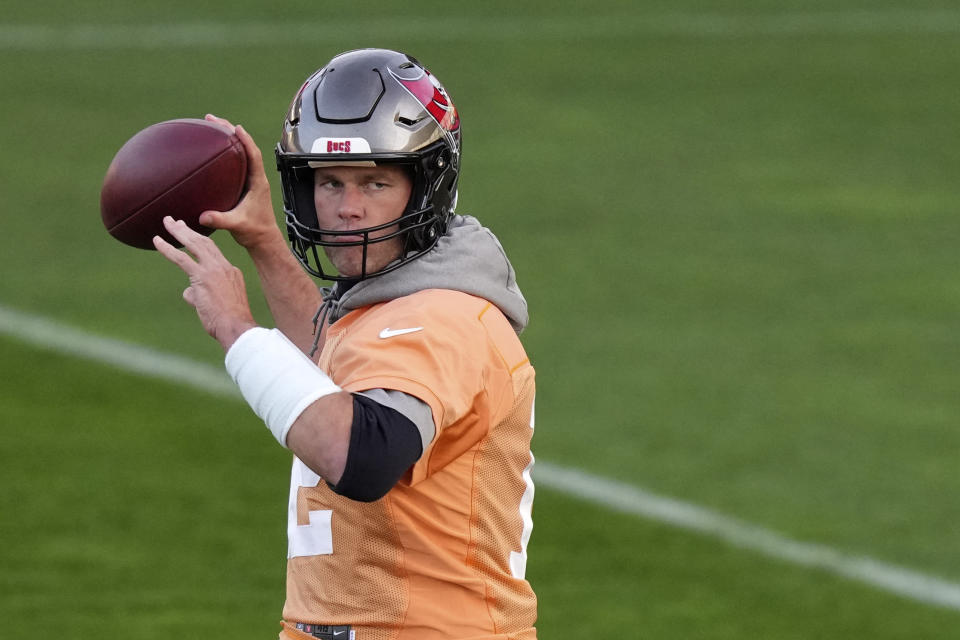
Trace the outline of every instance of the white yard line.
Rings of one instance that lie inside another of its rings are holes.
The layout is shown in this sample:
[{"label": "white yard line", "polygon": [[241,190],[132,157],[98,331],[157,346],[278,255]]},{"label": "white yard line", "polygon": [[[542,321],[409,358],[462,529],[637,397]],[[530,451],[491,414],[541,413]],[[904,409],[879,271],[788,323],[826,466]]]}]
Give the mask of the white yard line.
[{"label": "white yard line", "polygon": [[[539,460],[534,470],[534,478],[539,485],[616,511],[714,537],[740,548],[796,565],[824,570],[916,601],[960,611],[960,584],[863,556],[853,555],[825,546],[796,541],[775,532],[693,504],[658,495],[642,488]],[[41,316],[22,312],[0,305],[0,333],[43,349],[107,364],[122,370],[163,380],[222,396],[239,399],[240,395],[223,369],[180,356],[89,333]]]},{"label": "white yard line", "polygon": [[538,461],[534,473],[535,479],[541,484],[562,492],[611,509],[721,539],[737,547],[793,564],[825,570],[924,603],[960,610],[960,584],[948,581],[913,570],[888,564],[869,557],[848,554],[826,546],[796,541],[775,532],[694,504],[658,495],[641,488],[573,469]]},{"label": "white yard line", "polygon": [[315,22],[177,22],[154,24],[0,24],[0,51],[210,48],[258,46],[281,46],[354,41],[360,33],[366,42],[427,37],[432,42],[524,41],[606,39],[621,37],[681,36],[699,38],[732,38],[762,36],[789,36],[903,34],[960,34],[960,9],[878,9],[853,11],[742,13],[672,13],[539,16],[525,20],[519,17],[453,16],[449,17],[385,18],[360,22],[333,18]]}]

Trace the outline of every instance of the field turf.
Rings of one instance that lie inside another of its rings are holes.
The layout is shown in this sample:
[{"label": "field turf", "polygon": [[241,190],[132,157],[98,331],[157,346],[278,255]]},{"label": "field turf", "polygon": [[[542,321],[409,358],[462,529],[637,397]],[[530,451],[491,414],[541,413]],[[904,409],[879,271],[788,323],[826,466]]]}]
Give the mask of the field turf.
[{"label": "field turf", "polygon": [[[0,19],[0,306],[216,366],[223,356],[181,299],[183,276],[157,255],[121,246],[102,230],[98,209],[99,184],[114,152],[130,135],[154,121],[216,113],[245,125],[270,159],[286,106],[302,79],[339,50],[367,45],[412,52],[443,80],[462,114],[465,156],[459,207],[494,228],[514,261],[533,316],[524,339],[538,372],[537,458],[694,503],[797,540],[911,569],[960,587],[960,374],[959,146],[960,11],[947,1],[773,0],[534,2],[493,1],[460,6],[437,2],[78,2],[16,3]],[[289,459],[240,401],[94,363],[3,334],[0,343],[0,638],[55,632],[64,638],[130,638],[274,637],[282,604]],[[960,611],[735,547],[717,539],[611,509],[538,485],[528,575],[540,598],[540,637],[843,639],[960,638]],[[270,322],[248,259],[220,232],[213,236],[244,270],[259,320]]]}]

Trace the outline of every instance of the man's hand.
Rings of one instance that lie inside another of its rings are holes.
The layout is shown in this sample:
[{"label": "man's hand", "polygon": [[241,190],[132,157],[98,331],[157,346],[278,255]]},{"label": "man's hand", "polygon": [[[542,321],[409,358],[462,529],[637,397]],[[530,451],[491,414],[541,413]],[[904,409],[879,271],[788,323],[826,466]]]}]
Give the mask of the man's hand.
[{"label": "man's hand", "polygon": [[183,298],[195,308],[205,330],[221,344],[226,352],[243,332],[257,325],[250,310],[242,272],[228,261],[212,240],[192,230],[182,221],[176,221],[168,215],[163,221],[167,231],[183,245],[193,258],[189,254],[174,247],[159,236],[153,238],[154,247],[166,258],[181,268],[188,277],[190,283],[183,293]]},{"label": "man's hand", "polygon": [[233,130],[243,145],[246,153],[248,170],[247,181],[247,190],[244,196],[234,209],[225,212],[209,211],[202,213],[199,219],[200,224],[214,228],[227,230],[241,246],[252,252],[279,243],[285,247],[285,239],[277,224],[272,203],[269,183],[267,179],[260,150],[251,137],[242,126],[235,126],[225,119],[207,113],[205,119]]},{"label": "man's hand", "polygon": [[233,129],[244,147],[248,159],[247,192],[234,209],[225,212],[207,211],[200,216],[199,223],[215,228],[228,230],[237,242],[246,249],[256,268],[275,325],[307,355],[312,351],[314,326],[311,319],[323,300],[317,285],[304,270],[291,251],[285,234],[277,224],[260,150],[246,131],[222,118],[206,115],[208,121]]}]

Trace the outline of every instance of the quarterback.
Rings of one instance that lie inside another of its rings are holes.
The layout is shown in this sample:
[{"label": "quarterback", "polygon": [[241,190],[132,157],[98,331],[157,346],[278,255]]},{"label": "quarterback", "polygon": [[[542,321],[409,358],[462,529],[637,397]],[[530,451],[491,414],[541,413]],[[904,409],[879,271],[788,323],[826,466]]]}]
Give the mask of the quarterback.
[{"label": "quarterback", "polygon": [[[227,368],[250,406],[293,457],[289,498],[286,596],[280,638],[340,640],[527,640],[535,638],[536,598],[525,576],[533,497],[531,440],[534,426],[534,371],[518,338],[529,317],[511,265],[496,237],[474,218],[455,213],[461,158],[460,116],[442,84],[414,58],[396,51],[368,49],[339,54],[305,81],[290,104],[275,153],[282,186],[287,238],[277,226],[260,150],[241,126],[234,128],[248,155],[248,192],[233,211],[203,213],[201,224],[227,230],[253,258],[276,328],[258,327],[251,314],[241,271],[228,262],[212,240],[167,217],[165,227],[186,249],[182,252],[156,236],[154,246],[190,278],[183,297],[194,306],[206,331],[225,347]],[[333,285],[319,288],[315,279],[329,280]],[[206,118],[233,127],[221,117]]]}]

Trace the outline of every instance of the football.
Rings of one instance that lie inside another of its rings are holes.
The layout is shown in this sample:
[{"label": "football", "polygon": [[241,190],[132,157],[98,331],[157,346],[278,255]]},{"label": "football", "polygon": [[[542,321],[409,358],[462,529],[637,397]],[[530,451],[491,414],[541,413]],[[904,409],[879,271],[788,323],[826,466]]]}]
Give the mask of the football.
[{"label": "football", "polygon": [[101,216],[104,226],[113,237],[128,245],[143,249],[155,249],[151,239],[157,234],[175,246],[183,246],[166,232],[162,220],[165,215],[184,220],[188,226],[207,236],[215,230],[198,223],[200,213],[209,210],[223,211],[231,209],[238,203],[244,192],[247,169],[246,155],[242,143],[231,130],[218,124],[199,119],[177,119],[154,124],[137,133],[120,148],[108,168],[101,190]]}]

